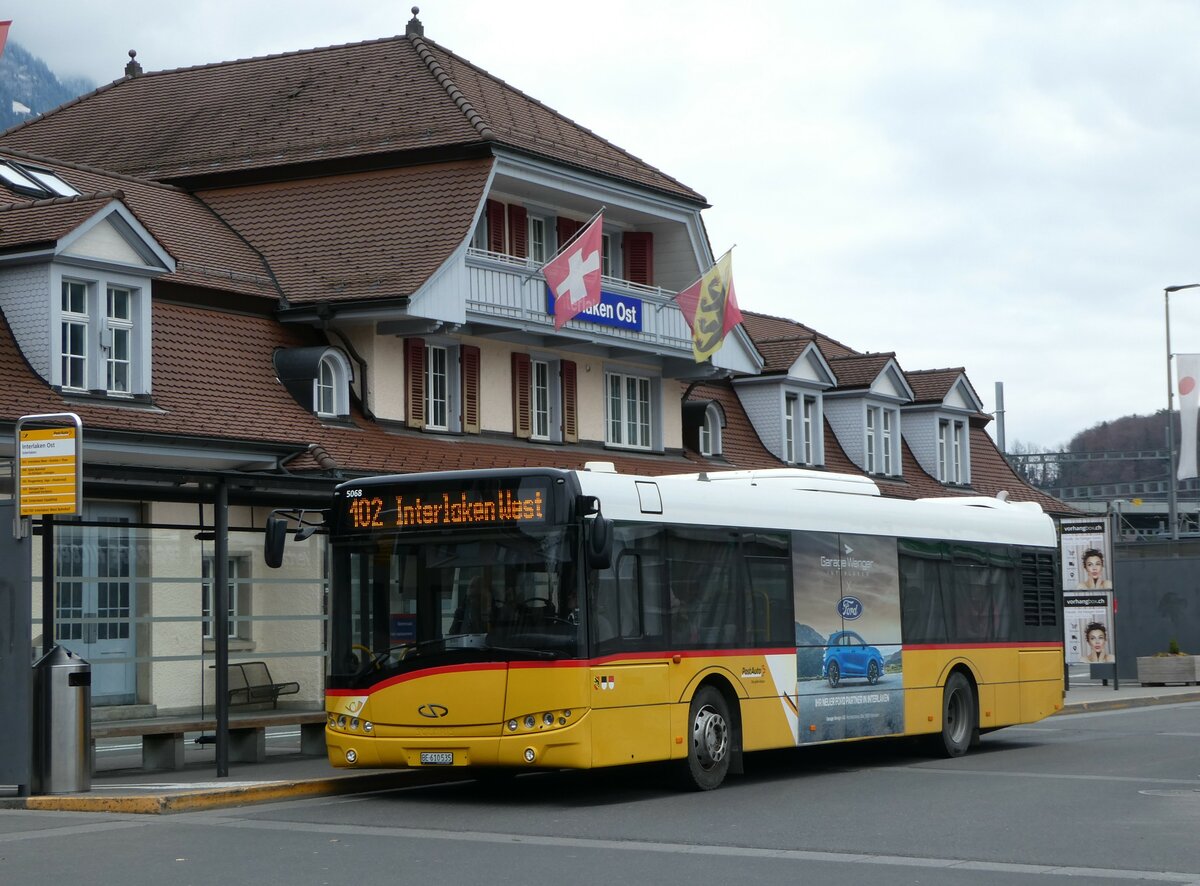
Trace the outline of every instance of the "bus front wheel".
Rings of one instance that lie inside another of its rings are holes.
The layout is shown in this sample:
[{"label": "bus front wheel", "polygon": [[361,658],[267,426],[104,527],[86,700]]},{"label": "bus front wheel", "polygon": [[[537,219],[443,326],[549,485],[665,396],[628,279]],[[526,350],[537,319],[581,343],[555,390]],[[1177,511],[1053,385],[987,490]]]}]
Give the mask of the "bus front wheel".
[{"label": "bus front wheel", "polygon": [[937,748],[945,757],[959,757],[966,753],[978,732],[978,708],[974,691],[970,682],[959,671],[951,674],[944,688],[942,725],[941,734],[936,737]]},{"label": "bus front wheel", "polygon": [[690,733],[685,785],[697,790],[713,790],[722,783],[729,770],[732,747],[732,734],[730,712],[724,696],[710,685],[700,689],[692,699],[689,714]]}]

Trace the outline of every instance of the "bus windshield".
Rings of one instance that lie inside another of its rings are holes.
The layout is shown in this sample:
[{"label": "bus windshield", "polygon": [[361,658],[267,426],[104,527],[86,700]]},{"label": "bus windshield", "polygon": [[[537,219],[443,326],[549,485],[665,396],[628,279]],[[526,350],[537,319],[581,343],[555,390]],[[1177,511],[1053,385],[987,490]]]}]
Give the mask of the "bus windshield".
[{"label": "bus windshield", "polygon": [[575,658],[583,654],[573,553],[576,530],[561,526],[493,529],[482,532],[360,537],[334,543],[336,579],[333,583],[330,685],[335,688],[366,687],[395,674],[447,663]]}]

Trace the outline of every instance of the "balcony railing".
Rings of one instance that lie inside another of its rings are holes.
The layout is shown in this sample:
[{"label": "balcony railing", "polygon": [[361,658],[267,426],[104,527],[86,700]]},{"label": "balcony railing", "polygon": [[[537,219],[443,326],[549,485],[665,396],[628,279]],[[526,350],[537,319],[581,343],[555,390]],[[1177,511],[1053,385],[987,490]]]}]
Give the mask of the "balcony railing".
[{"label": "balcony railing", "polygon": [[[548,311],[548,290],[538,261],[472,248],[467,253],[466,265],[469,281],[469,290],[466,307],[468,316],[523,328],[553,330],[554,318]],[[621,339],[640,349],[660,352],[678,352],[680,356],[691,356],[691,334],[680,310],[672,301],[676,292],[608,276],[602,276],[602,291],[626,304],[627,320],[630,306],[636,308],[637,322],[615,325],[578,318],[569,321],[568,328],[584,328],[607,339]]]}]

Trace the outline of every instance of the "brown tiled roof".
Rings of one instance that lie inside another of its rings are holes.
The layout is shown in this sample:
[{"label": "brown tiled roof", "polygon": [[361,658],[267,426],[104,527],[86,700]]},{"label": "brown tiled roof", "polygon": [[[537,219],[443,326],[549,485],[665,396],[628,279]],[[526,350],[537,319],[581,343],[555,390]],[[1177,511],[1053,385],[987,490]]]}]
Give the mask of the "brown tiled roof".
[{"label": "brown tiled roof", "polygon": [[[120,199],[178,264],[175,272],[160,279],[172,282],[245,295],[279,298],[277,289],[261,256],[199,201],[178,188],[19,152],[0,151],[0,155],[21,161],[34,160],[82,193],[81,197],[34,201],[0,185],[0,207],[11,207],[0,212],[0,238],[8,237],[12,242],[33,243],[44,238],[55,241],[114,199]],[[19,225],[4,221],[11,213],[18,213]]]},{"label": "brown tiled roof", "polygon": [[101,195],[84,195],[68,198],[0,204],[0,251],[21,247],[29,248],[39,244],[54,244],[113,201],[122,199],[122,195],[118,192]]},{"label": "brown tiled roof", "polygon": [[471,223],[484,192],[493,160],[487,159],[427,165],[199,193],[199,197],[265,254],[289,303],[409,296],[445,261],[470,233]]},{"label": "brown tiled roof", "polygon": [[763,374],[782,373],[788,371],[807,346],[815,340],[814,335],[799,335],[783,338],[764,339],[754,341],[754,345],[764,360]]},{"label": "brown tiled roof", "polygon": [[845,345],[805,325],[792,320],[743,310],[743,326],[756,346],[760,340],[785,339],[800,336],[811,336],[816,340],[823,354],[827,360],[840,356],[853,355],[859,353]]},{"label": "brown tiled roof", "polygon": [[896,355],[892,352],[878,353],[828,358],[830,365],[837,379],[837,386],[839,390],[869,387],[875,381],[886,366]]},{"label": "brown tiled roof", "polygon": [[701,203],[704,197],[424,37],[398,37],[126,77],[5,133],[0,141],[10,146],[160,180],[173,180],[281,166],[494,143],[613,176]]},{"label": "brown tiled roof", "polygon": [[721,433],[722,459],[725,469],[759,469],[783,466],[783,462],[767,450],[760,440],[741,403],[729,381],[699,385],[692,389],[688,396],[688,401],[716,401],[725,412],[726,423]]},{"label": "brown tiled roof", "polygon": [[913,371],[904,373],[913,391],[915,403],[935,403],[942,402],[961,376],[977,400],[982,402],[962,367]]}]

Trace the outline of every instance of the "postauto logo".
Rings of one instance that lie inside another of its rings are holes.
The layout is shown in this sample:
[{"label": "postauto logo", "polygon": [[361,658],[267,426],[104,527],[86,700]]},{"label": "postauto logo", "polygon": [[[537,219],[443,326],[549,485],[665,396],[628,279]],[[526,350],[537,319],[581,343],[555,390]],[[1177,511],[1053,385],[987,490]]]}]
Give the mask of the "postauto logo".
[{"label": "postauto logo", "polygon": [[838,607],[839,613],[842,619],[851,621],[859,618],[863,613],[863,606],[860,600],[853,596],[844,596],[839,600]]}]

